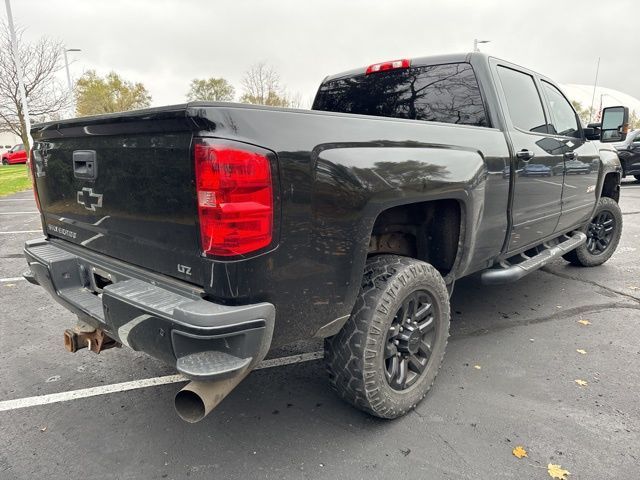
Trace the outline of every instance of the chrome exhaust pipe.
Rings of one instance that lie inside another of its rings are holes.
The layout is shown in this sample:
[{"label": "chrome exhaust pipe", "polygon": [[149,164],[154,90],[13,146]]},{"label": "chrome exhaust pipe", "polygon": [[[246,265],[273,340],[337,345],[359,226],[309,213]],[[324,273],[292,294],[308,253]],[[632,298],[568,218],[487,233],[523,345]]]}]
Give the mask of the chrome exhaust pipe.
[{"label": "chrome exhaust pipe", "polygon": [[189,423],[196,423],[200,421],[208,415],[248,374],[251,370],[247,369],[241,374],[231,378],[214,381],[192,381],[176,394],[174,401],[174,406],[179,417],[183,420]]}]

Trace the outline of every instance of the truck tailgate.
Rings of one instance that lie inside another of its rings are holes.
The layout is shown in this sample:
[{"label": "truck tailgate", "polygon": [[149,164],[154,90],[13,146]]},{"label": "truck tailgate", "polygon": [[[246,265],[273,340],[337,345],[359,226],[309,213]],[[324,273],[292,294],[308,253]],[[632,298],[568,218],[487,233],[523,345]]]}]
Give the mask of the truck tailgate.
[{"label": "truck tailgate", "polygon": [[196,283],[201,283],[199,238],[191,145],[193,136],[192,123],[186,118],[184,106],[167,109],[73,120],[34,128],[34,163],[37,189],[46,233],[103,254],[162,273]]}]

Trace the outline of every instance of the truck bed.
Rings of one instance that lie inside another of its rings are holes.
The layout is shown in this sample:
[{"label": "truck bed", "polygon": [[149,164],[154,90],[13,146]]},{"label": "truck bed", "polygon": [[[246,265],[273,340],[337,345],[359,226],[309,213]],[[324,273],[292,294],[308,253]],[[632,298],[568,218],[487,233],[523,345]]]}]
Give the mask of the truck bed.
[{"label": "truck bed", "polygon": [[[502,174],[509,161],[503,133],[498,129],[346,114],[221,103],[195,103],[44,124],[34,127],[37,186],[46,234],[107,256],[201,287],[208,298],[231,305],[263,301],[275,304],[278,318],[273,346],[313,335],[328,321],[349,315],[366,257],[366,241],[387,196],[408,202],[452,198],[460,202],[464,221],[475,234],[464,243],[473,253],[465,264],[457,264],[450,274],[451,279],[488,266],[489,259],[497,256],[495,236],[504,236],[509,184]],[[197,138],[225,139],[265,148],[278,158],[273,180],[276,199],[273,246],[266,251],[230,259],[203,257],[200,244],[193,157],[193,144]],[[94,151],[98,166],[95,180],[78,178],[73,156],[76,151]],[[313,312],[305,322],[296,322],[298,312]],[[493,195],[484,198],[489,185]]]}]

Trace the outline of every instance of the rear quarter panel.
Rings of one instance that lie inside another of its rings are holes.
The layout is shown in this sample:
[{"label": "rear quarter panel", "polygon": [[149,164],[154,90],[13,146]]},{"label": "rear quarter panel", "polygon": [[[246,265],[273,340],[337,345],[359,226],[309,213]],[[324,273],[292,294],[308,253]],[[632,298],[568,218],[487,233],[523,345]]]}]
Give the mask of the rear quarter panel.
[{"label": "rear quarter panel", "polygon": [[191,114],[202,127],[199,136],[218,137],[251,143],[274,151],[278,156],[282,205],[279,243],[275,250],[253,258],[227,262],[209,259],[209,276],[205,276],[205,288],[212,297],[231,303],[251,301],[270,301],[276,305],[275,346],[311,336],[324,324],[350,313],[359,288],[372,226],[380,212],[393,206],[435,199],[456,199],[461,205],[464,236],[461,240],[457,264],[451,278],[487,267],[500,251],[506,234],[509,180],[501,175],[508,162],[508,152],[503,133],[495,129],[320,112],[221,106],[194,108]]}]

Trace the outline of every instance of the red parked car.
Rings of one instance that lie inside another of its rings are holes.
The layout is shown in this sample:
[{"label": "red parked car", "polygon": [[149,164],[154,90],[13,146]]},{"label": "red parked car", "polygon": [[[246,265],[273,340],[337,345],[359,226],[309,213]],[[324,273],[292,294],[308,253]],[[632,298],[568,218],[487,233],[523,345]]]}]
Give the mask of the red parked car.
[{"label": "red parked car", "polygon": [[2,161],[1,159],[3,165],[16,164],[22,164],[27,162],[27,155],[23,144],[17,144],[12,148],[8,151],[2,154]]}]

